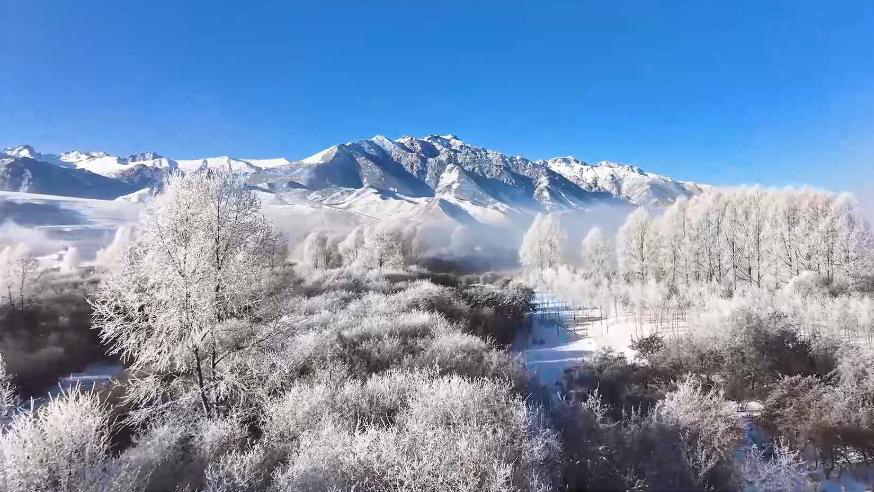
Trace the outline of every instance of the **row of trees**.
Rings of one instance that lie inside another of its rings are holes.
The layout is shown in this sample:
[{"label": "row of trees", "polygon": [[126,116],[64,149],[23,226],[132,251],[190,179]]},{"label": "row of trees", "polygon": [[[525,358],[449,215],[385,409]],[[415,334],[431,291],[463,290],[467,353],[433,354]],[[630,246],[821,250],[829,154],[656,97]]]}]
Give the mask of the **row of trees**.
[{"label": "row of trees", "polygon": [[404,269],[416,255],[417,247],[417,230],[415,226],[407,226],[391,223],[377,223],[356,227],[347,233],[333,233],[320,229],[312,230],[300,245],[298,254],[302,263],[310,268],[319,269],[339,268],[345,266],[379,270],[388,269]]},{"label": "row of trees", "polygon": [[688,285],[694,282],[716,282],[734,287],[743,285],[779,287],[804,271],[814,271],[829,280],[846,280],[858,275],[871,265],[872,235],[852,197],[807,189],[797,190],[764,190],[757,187],[731,190],[712,190],[687,200],[679,200],[655,219],[645,209],[639,209],[630,215],[618,234],[617,260],[620,274],[641,280],[662,279],[672,285]]},{"label": "row of trees", "polygon": [[[851,195],[839,195],[808,189],[767,190],[759,188],[740,188],[728,190],[713,189],[689,199],[680,199],[655,218],[646,208],[639,208],[629,215],[613,240],[599,228],[593,228],[582,241],[580,271],[589,278],[607,279],[617,275],[629,282],[640,283],[655,280],[679,288],[700,282],[721,284],[733,288],[748,286],[777,288],[806,270],[816,272],[829,280],[847,281],[857,277],[873,265],[874,237]],[[520,252],[520,261],[525,268],[543,270],[561,265],[565,250],[565,236],[560,229],[556,214],[537,217],[524,238]]]}]

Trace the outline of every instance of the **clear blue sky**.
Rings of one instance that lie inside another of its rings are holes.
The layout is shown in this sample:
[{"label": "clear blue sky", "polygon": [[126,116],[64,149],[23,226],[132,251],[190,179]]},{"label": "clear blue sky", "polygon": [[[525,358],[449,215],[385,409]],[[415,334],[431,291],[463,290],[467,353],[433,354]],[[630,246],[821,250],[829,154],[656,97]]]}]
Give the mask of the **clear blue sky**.
[{"label": "clear blue sky", "polygon": [[571,154],[590,161],[605,159],[629,162],[675,177],[717,183],[808,183],[833,188],[851,188],[874,179],[874,2],[779,1],[419,2],[350,1],[266,2],[0,0],[0,147],[27,142],[46,152],[78,148],[124,154],[148,149],[179,158],[226,154],[248,157],[284,156],[298,159],[336,143],[382,134],[392,137],[450,132],[475,145],[537,158]]}]

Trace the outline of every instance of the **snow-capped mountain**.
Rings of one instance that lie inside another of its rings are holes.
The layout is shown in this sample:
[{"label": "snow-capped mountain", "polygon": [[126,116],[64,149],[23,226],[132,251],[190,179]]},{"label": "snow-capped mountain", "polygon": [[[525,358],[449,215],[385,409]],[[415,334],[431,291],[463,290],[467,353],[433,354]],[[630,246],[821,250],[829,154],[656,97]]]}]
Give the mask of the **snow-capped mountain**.
[{"label": "snow-capped mountain", "polygon": [[147,152],[131,155],[125,158],[111,155],[104,152],[87,152],[75,150],[58,154],[49,154],[37,152],[34,148],[28,145],[17,146],[0,151],[0,158],[4,154],[9,157],[27,158],[65,168],[83,170],[109,178],[117,179],[132,186],[141,188],[153,186],[162,180],[167,172],[173,171],[177,166],[175,161],[163,157],[154,152]]},{"label": "snow-capped mountain", "polygon": [[137,190],[136,186],[82,169],[73,168],[52,164],[26,157],[0,157],[0,190],[86,198],[111,199],[130,193]]},{"label": "snow-capped mountain", "polygon": [[381,136],[334,146],[295,163],[275,167],[263,174],[273,177],[281,176],[312,189],[331,187],[359,188],[367,186],[413,196],[436,196],[485,204],[499,203],[552,210],[583,208],[597,202],[618,199],[640,205],[667,205],[680,196],[689,196],[701,191],[701,185],[675,180],[643,171],[632,166],[603,162],[591,165],[574,158],[561,158],[534,161],[469,145],[453,135],[438,136],[432,135],[420,139],[408,136],[393,141]]},{"label": "snow-capped mountain", "polygon": [[601,191],[609,193],[613,196],[641,205],[663,205],[671,203],[681,196],[689,196],[702,192],[706,186],[686,181],[679,181],[653,173],[649,173],[633,166],[606,161],[591,165],[572,157],[559,157],[545,161],[546,166],[588,191]]},{"label": "snow-capped mountain", "polygon": [[[487,210],[505,213],[524,211],[585,209],[603,203],[629,203],[637,205],[666,205],[681,197],[699,193],[704,186],[646,172],[636,167],[604,161],[592,165],[570,156],[537,161],[468,145],[454,135],[432,135],[422,138],[407,136],[394,140],[380,136],[333,146],[297,162],[286,158],[248,159],[225,156],[191,159],[171,159],[150,151],[122,157],[100,152],[71,151],[59,154],[43,154],[26,145],[4,149],[0,154],[0,162],[5,162],[5,181],[0,181],[0,189],[27,189],[73,196],[95,196],[95,186],[105,186],[101,197],[112,198],[157,185],[169,172],[224,168],[247,174],[250,184],[271,193],[309,193],[314,200],[337,195],[321,191],[374,189],[378,194],[343,194],[346,205],[355,200],[409,199],[412,203],[427,199],[445,209],[474,211],[481,215]],[[57,172],[43,166],[75,172],[69,186],[57,187]],[[77,195],[76,187],[86,182],[85,190]],[[105,179],[95,181],[94,175]]]}]

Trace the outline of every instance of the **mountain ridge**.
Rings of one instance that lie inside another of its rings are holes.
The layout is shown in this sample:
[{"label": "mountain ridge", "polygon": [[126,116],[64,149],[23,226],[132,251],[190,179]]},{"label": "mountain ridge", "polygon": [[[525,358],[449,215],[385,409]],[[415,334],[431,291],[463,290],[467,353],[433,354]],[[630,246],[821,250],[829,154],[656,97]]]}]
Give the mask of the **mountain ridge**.
[{"label": "mountain ridge", "polygon": [[247,175],[250,184],[271,192],[280,193],[303,188],[312,191],[333,188],[372,188],[411,197],[436,197],[458,204],[465,201],[484,207],[512,207],[532,211],[554,211],[584,209],[598,203],[621,202],[645,206],[660,206],[670,204],[678,198],[699,193],[707,186],[644,171],[639,167],[607,161],[590,164],[571,156],[537,160],[505,154],[466,143],[453,134],[420,137],[406,136],[393,140],[381,135],[335,145],[302,159],[272,158],[246,159],[224,156],[195,159],[172,159],[153,152],[144,152],[122,157],[100,152],[71,151],[58,154],[42,154],[27,144],[0,150],[0,159],[27,159],[66,169],[87,171],[124,184],[116,190],[153,187],[168,173],[178,170],[186,172],[207,168],[228,168]]}]

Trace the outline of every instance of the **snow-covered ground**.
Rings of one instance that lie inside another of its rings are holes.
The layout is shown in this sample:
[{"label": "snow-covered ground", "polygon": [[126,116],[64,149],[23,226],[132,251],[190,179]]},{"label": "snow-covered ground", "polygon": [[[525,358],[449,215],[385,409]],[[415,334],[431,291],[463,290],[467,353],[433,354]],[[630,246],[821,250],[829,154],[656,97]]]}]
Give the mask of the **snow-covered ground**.
[{"label": "snow-covered ground", "polygon": [[647,333],[647,328],[638,324],[631,315],[602,319],[597,309],[570,305],[550,292],[538,291],[536,295],[537,310],[529,315],[528,327],[520,334],[511,349],[521,354],[531,374],[547,387],[553,387],[562,381],[564,371],[577,365],[589,358],[601,348],[609,348],[626,354],[629,359],[634,357],[634,352],[629,346],[633,338]]}]

